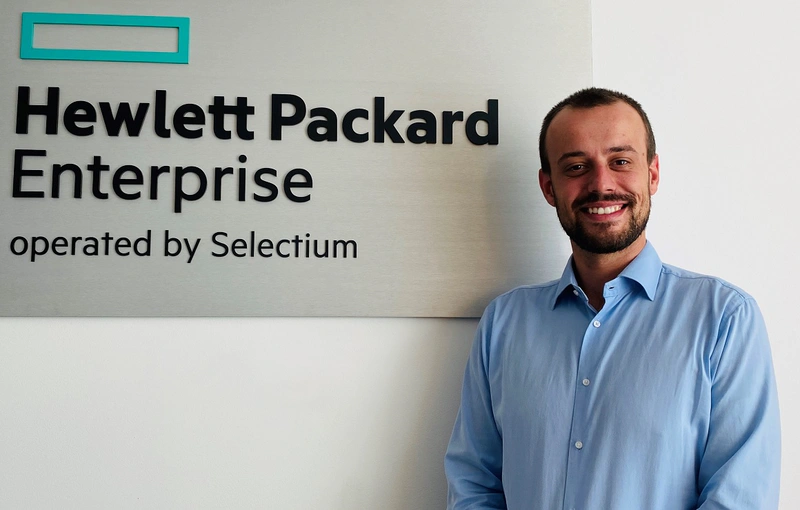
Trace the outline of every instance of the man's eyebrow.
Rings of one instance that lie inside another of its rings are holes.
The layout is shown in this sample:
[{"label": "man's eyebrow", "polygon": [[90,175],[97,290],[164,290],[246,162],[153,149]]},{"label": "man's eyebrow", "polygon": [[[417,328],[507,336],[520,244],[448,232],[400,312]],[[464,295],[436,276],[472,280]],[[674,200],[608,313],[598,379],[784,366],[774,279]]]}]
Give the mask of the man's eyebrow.
[{"label": "man's eyebrow", "polygon": [[[630,152],[637,153],[636,149],[631,145],[624,145],[622,146],[614,146],[610,147],[606,150],[606,154],[610,154],[626,152]],[[562,154],[560,158],[556,161],[560,163],[564,160],[573,157],[582,157],[587,155],[584,151],[573,151]]]},{"label": "man's eyebrow", "polygon": [[622,152],[632,152],[636,153],[637,152],[633,146],[629,145],[625,145],[623,146],[617,146],[611,147],[606,151],[608,155],[609,154],[617,153]]},{"label": "man's eyebrow", "polygon": [[574,152],[569,152],[565,153],[558,159],[557,163],[559,163],[566,159],[573,157],[578,157],[587,155],[586,154],[586,153],[582,151],[572,151]]}]

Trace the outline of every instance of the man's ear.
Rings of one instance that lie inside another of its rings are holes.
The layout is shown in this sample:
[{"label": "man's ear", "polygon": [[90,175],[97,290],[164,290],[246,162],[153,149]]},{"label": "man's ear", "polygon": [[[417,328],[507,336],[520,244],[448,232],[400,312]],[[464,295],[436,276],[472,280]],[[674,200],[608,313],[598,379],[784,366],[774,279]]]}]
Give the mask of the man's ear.
[{"label": "man's ear", "polygon": [[551,206],[555,207],[555,199],[553,189],[551,174],[546,173],[541,169],[539,171],[539,182],[540,188],[544,196],[547,201]]},{"label": "man's ear", "polygon": [[652,162],[648,165],[649,177],[649,183],[650,195],[654,195],[657,191],[660,180],[660,165],[659,158],[658,154],[655,154]]}]

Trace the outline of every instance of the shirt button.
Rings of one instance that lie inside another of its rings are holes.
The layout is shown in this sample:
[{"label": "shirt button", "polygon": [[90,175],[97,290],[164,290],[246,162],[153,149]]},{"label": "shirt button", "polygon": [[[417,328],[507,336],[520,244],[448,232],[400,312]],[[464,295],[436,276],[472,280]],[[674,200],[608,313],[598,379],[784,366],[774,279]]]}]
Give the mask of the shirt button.
[{"label": "shirt button", "polygon": [[573,294],[576,296],[579,296],[579,292],[577,290],[573,290]]},{"label": "shirt button", "polygon": [[583,443],[581,441],[577,441],[574,446],[575,446],[575,448],[579,450],[583,448]]},{"label": "shirt button", "polygon": [[590,384],[590,380],[588,378],[584,378],[582,381],[583,386],[589,386]]},{"label": "shirt button", "polygon": [[595,320],[593,323],[592,323],[595,328],[599,328],[601,325],[600,321]]}]

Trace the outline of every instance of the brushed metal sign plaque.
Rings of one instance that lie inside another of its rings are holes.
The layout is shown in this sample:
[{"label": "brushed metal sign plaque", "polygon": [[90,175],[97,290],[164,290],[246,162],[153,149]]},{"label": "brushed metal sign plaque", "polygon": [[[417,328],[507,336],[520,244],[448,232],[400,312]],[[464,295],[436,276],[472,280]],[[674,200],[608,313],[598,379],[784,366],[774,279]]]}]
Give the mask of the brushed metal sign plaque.
[{"label": "brushed metal sign plaque", "polygon": [[[106,30],[108,24],[155,23],[179,29],[182,39],[166,49],[169,59],[125,58],[48,59],[21,58],[19,50],[0,53],[0,218],[0,316],[337,316],[476,317],[492,297],[515,286],[558,277],[570,250],[553,211],[542,199],[537,185],[539,124],[549,107],[572,91],[591,85],[590,2],[518,1],[438,5],[417,1],[396,4],[309,2],[222,5],[211,1],[138,2],[134,11],[110,13],[107,2],[80,0],[69,3],[70,13],[36,13],[33,20],[88,20],[105,28],[80,41],[80,23],[47,38],[51,50],[128,52],[119,48],[145,48],[135,30]],[[35,48],[33,35],[24,33],[29,3],[13,0],[6,4],[2,34]],[[108,32],[108,51],[97,47]]]}]

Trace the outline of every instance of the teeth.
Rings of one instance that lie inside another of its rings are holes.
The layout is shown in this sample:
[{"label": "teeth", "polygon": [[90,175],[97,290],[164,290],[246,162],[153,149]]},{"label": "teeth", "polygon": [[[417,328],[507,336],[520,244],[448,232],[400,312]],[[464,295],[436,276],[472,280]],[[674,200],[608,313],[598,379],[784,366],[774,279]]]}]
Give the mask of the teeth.
[{"label": "teeth", "polygon": [[592,207],[588,208],[588,212],[592,214],[597,214],[601,215],[610,214],[614,212],[618,211],[622,208],[622,204],[609,207]]}]

